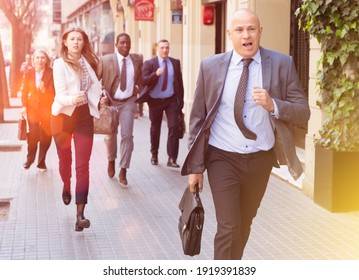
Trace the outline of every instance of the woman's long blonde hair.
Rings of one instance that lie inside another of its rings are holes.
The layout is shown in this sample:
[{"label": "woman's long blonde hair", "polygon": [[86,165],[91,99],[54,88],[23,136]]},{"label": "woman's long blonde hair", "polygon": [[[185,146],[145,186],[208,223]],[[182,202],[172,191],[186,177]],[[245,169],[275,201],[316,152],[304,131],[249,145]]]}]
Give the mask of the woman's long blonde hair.
[{"label": "woman's long blonde hair", "polygon": [[31,63],[33,67],[35,67],[34,60],[36,54],[41,53],[45,55],[46,59],[46,63],[45,68],[51,68],[52,64],[52,61],[50,57],[46,51],[42,49],[36,49],[33,53],[31,59]]},{"label": "woman's long blonde hair", "polygon": [[68,54],[68,49],[65,45],[64,42],[66,41],[67,37],[70,32],[78,32],[82,34],[84,41],[84,45],[81,52],[82,55],[90,65],[93,70],[97,73],[97,71],[99,63],[99,59],[94,52],[91,44],[87,35],[84,30],[78,27],[71,27],[67,29],[63,33],[62,37],[62,41],[61,46],[60,55],[66,63],[70,65],[70,66],[78,73],[82,72],[81,67],[78,63],[77,60],[71,59]]}]

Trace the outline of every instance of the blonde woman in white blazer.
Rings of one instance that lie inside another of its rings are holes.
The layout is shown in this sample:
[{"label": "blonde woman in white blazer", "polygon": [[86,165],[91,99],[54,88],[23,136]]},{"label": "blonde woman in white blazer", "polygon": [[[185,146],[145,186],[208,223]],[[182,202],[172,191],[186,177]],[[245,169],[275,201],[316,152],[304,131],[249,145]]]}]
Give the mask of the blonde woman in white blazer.
[{"label": "blonde woman in white blazer", "polygon": [[94,129],[93,124],[93,117],[99,118],[98,104],[100,100],[101,90],[101,85],[96,75],[99,60],[93,51],[87,35],[82,29],[73,27],[63,32],[60,56],[62,56],[54,61],[53,70],[55,90],[55,98],[52,107],[51,127],[59,159],[59,170],[63,183],[62,199],[65,205],[70,204],[72,196],[71,194],[72,156],[71,144],[73,139],[74,143],[76,170],[76,182],[75,201],[77,208],[75,231],[81,231],[85,228],[90,227],[90,221],[84,217],[84,211],[88,196],[89,188],[89,163],[92,150]]}]

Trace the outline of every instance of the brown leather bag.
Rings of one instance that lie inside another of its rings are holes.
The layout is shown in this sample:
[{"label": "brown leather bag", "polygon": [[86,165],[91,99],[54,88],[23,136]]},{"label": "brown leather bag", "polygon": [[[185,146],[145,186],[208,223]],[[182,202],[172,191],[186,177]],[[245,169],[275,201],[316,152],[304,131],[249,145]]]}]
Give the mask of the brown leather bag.
[{"label": "brown leather bag", "polygon": [[191,256],[197,255],[200,253],[201,245],[201,240],[204,222],[204,209],[199,195],[198,186],[196,186],[196,191],[193,193],[191,193],[188,186],[185,191],[179,204],[179,208],[181,212],[180,219],[179,217],[178,227],[183,249],[184,254]]},{"label": "brown leather bag", "polygon": [[97,134],[110,134],[117,131],[118,125],[118,117],[117,108],[114,106],[103,106],[100,110],[100,115],[99,119],[95,118],[94,119],[94,133]]},{"label": "brown leather bag", "polygon": [[116,106],[112,106],[113,102],[112,99],[108,93],[103,89],[102,94],[108,98],[109,102],[109,104],[107,104],[101,107],[99,113],[100,113],[100,117],[98,119],[94,117],[94,133],[97,134],[111,134],[117,131],[119,122],[118,116],[118,112]]},{"label": "brown leather bag", "polygon": [[26,120],[25,118],[21,118],[20,120],[19,118],[18,125],[18,139],[21,140],[26,140],[27,138],[27,125]]}]

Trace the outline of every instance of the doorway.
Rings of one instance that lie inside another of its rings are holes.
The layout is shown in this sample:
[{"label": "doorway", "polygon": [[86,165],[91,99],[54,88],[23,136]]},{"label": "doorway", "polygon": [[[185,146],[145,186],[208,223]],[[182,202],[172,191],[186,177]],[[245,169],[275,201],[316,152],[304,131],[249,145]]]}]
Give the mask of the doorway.
[{"label": "doorway", "polygon": [[225,1],[220,1],[222,2],[217,2],[214,4],[215,10],[215,19],[214,24],[215,22],[215,54],[221,53],[225,52],[225,46],[226,26],[225,22],[226,16],[226,10]]},{"label": "doorway", "polygon": [[[301,82],[304,93],[308,98],[309,86],[309,54],[310,50],[309,41],[309,34],[299,29],[298,24],[298,20],[295,14],[296,9],[302,4],[302,0],[293,0],[291,3],[291,8],[290,47],[290,54],[293,58],[299,78]],[[307,123],[302,125],[295,125],[293,128],[294,137],[296,146],[297,146],[303,149],[305,148],[305,136],[307,132],[308,128]]]}]

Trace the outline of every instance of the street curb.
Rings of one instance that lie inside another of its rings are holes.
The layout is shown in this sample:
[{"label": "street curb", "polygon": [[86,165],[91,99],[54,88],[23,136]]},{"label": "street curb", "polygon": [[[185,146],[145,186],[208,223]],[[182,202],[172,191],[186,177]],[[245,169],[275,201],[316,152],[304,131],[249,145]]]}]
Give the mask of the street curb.
[{"label": "street curb", "polygon": [[10,141],[4,140],[0,141],[0,152],[6,152],[21,151],[22,149],[23,144],[19,143],[14,143]]}]

